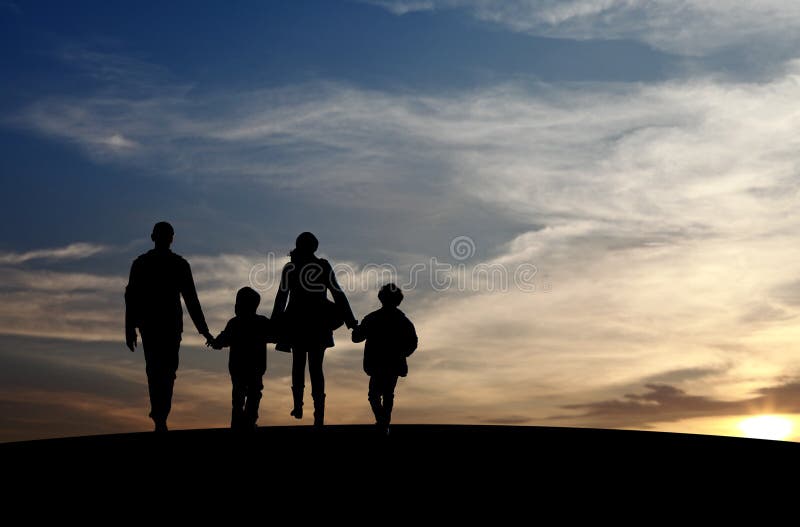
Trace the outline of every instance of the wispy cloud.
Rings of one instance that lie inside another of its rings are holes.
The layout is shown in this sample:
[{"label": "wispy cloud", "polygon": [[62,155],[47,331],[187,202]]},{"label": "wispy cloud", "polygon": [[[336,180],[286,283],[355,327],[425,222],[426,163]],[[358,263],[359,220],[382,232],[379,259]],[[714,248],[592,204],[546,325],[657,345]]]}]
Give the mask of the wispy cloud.
[{"label": "wispy cloud", "polygon": [[[672,235],[689,236],[741,229],[743,223],[766,230],[782,225],[794,184],[792,154],[798,145],[792,108],[798,94],[797,64],[790,63],[783,74],[766,83],[724,83],[711,78],[643,85],[508,85],[446,97],[382,93],[333,83],[237,94],[211,101],[201,97],[133,99],[99,97],[44,99],[23,111],[18,122],[42,133],[75,142],[102,161],[121,162],[176,176],[256,180],[269,188],[290,188],[327,197],[338,191],[361,194],[367,199],[350,200],[353,207],[418,209],[429,205],[425,197],[456,203],[469,197],[493,206],[497,214],[557,226],[564,222],[634,236],[641,236],[644,228],[656,242]],[[400,190],[393,182],[406,181]],[[129,142],[137,148],[120,148]]]},{"label": "wispy cloud", "polygon": [[551,417],[552,420],[577,419],[591,426],[611,428],[620,427],[638,427],[647,426],[657,422],[669,422],[703,417],[751,415],[781,413],[795,414],[800,412],[800,383],[793,381],[787,383],[758,390],[755,396],[739,400],[723,400],[705,396],[691,395],[680,389],[666,384],[650,384],[646,386],[647,392],[640,394],[634,393],[626,394],[623,398],[606,400],[582,404],[566,405],[562,408],[581,412],[577,415],[567,416],[563,415]]},{"label": "wispy cloud", "polygon": [[[761,83],[727,82],[709,76],[650,84],[510,84],[444,95],[374,91],[335,82],[212,96],[181,90],[151,91],[145,97],[103,93],[42,99],[19,113],[16,125],[80,146],[100,163],[121,163],[164,176],[247,183],[246,192],[288,187],[317,204],[341,198],[351,210],[402,211],[402,217],[455,218],[453,235],[469,235],[476,209],[515,223],[516,231],[490,232],[476,241],[486,252],[468,263],[534,263],[551,288],[543,291],[410,291],[403,306],[418,325],[422,345],[403,384],[408,420],[433,422],[545,421],[568,401],[608,401],[629,386],[668,385],[673,391],[644,396],[684,403],[691,392],[711,411],[726,398],[746,399],[800,365],[790,353],[800,309],[796,300],[797,271],[796,158],[800,117],[793,109],[800,94],[800,66],[790,62],[781,74]],[[109,275],[16,269],[4,271],[3,279],[20,287],[3,292],[2,333],[58,336],[75,340],[105,339],[121,343],[123,271]],[[213,329],[231,316],[233,296],[261,255],[188,255]],[[366,415],[358,349],[342,334],[327,361],[341,398],[335,418],[344,421]],[[574,406],[577,424],[594,422],[604,408]],[[360,316],[375,305],[374,294],[353,298]],[[409,236],[403,225],[383,237],[387,246]],[[673,417],[641,412],[634,427]],[[102,139],[116,136],[137,145],[124,151]],[[397,265],[411,265],[420,255],[395,255]],[[14,252],[4,264],[19,265],[29,261]],[[272,295],[265,291],[262,311],[268,313]]]},{"label": "wispy cloud", "polygon": [[420,1],[398,0],[364,0],[369,3],[383,7],[400,16],[415,11],[465,9],[478,19],[501,24],[513,30],[543,36],[580,39],[630,39],[639,40],[668,51],[690,55],[702,55],[728,47],[750,45],[755,41],[784,45],[795,42],[800,23],[800,6],[789,0],[767,0],[756,2],[737,0],[708,1],[704,0],[434,0]]},{"label": "wispy cloud", "polygon": [[24,252],[0,252],[0,264],[20,264],[34,260],[76,260],[88,258],[101,253],[107,252],[109,249],[107,246],[83,242],[76,242],[63,247],[41,249]]},{"label": "wispy cloud", "polygon": [[[418,1],[414,0],[364,0],[364,2],[382,7],[397,15],[402,15],[413,12],[422,11],[431,11],[439,7],[444,7],[441,2],[434,0],[422,0]],[[450,2],[454,7],[458,2]]]}]

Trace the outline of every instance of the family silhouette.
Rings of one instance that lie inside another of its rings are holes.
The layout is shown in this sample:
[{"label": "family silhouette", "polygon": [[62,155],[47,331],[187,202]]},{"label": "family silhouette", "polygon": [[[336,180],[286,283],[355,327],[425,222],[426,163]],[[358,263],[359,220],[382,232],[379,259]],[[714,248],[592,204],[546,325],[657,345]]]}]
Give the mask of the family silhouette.
[{"label": "family silhouette", "polygon": [[262,297],[250,287],[243,287],[236,294],[234,315],[216,338],[209,332],[198,298],[189,262],[171,250],[174,228],[168,222],[158,222],[150,235],[155,247],[134,260],[125,292],[125,327],[127,347],[133,352],[137,345],[137,327],[142,340],[151,408],[150,414],[157,432],[166,432],[174,385],[179,362],[179,350],[183,326],[181,295],[198,332],[206,338],[206,345],[215,349],[230,348],[228,365],[232,386],[231,429],[252,431],[256,426],[267,364],[267,343],[276,343],[275,350],[292,353],[292,383],[293,407],[289,414],[298,420],[303,418],[306,363],[308,367],[314,411],[314,427],[324,426],[326,392],[323,368],[325,350],[334,346],[333,331],[344,325],[351,329],[353,342],[365,342],[363,369],[369,377],[368,400],[375,416],[376,427],[383,434],[388,434],[398,377],[408,375],[407,357],[416,350],[418,341],[414,325],[398,307],[404,295],[395,284],[385,284],[378,293],[381,308],[367,315],[359,324],[329,262],[315,255],[320,243],[311,232],[303,232],[298,236],[289,261],[282,270],[271,318],[256,313]]}]

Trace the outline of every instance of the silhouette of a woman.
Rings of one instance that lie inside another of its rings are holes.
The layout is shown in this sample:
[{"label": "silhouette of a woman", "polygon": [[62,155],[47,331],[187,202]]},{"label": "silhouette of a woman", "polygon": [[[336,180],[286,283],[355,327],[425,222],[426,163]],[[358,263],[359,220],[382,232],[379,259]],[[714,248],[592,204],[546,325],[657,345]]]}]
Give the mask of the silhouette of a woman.
[{"label": "silhouette of a woman", "polygon": [[[285,265],[282,271],[280,287],[276,296],[272,317],[282,329],[282,336],[277,348],[285,351],[290,348],[293,356],[292,373],[292,389],[294,405],[291,415],[300,420],[303,415],[303,400],[306,362],[308,362],[314,405],[314,426],[322,426],[324,422],[325,396],[325,382],[323,372],[324,349],[334,346],[332,327],[337,325],[331,321],[337,318],[352,329],[357,323],[346,297],[336,280],[331,265],[327,260],[318,258],[314,254],[318,247],[318,240],[311,232],[304,232],[297,237],[295,249],[290,252],[290,262]],[[333,309],[327,298],[327,291],[331,292],[335,305]]]}]

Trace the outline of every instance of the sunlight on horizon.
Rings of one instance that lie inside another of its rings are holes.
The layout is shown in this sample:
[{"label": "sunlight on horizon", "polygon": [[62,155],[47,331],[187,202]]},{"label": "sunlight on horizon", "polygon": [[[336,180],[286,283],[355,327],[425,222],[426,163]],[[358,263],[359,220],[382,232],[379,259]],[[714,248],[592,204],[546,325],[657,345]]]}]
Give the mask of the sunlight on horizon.
[{"label": "sunlight on horizon", "polygon": [[787,440],[792,434],[794,427],[794,423],[792,419],[783,416],[773,415],[761,415],[748,418],[739,423],[739,428],[745,437],[757,439],[780,440]]}]

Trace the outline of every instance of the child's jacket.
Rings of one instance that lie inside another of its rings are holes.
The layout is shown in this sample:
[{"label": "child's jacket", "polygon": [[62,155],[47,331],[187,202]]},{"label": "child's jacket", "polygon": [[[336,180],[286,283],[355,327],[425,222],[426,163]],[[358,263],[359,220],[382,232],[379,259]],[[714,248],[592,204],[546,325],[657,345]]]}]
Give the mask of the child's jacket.
[{"label": "child's jacket", "polygon": [[230,346],[229,369],[231,375],[263,375],[266,370],[266,343],[275,341],[275,337],[272,324],[268,317],[256,314],[239,315],[231,319],[216,339],[218,344],[223,347]]},{"label": "child's jacket", "polygon": [[363,366],[366,373],[371,376],[376,375],[389,375],[406,376],[408,372],[407,359],[417,348],[418,340],[414,325],[399,308],[385,306],[367,315],[358,327],[353,330],[352,337],[353,342],[360,342],[366,340]]}]

